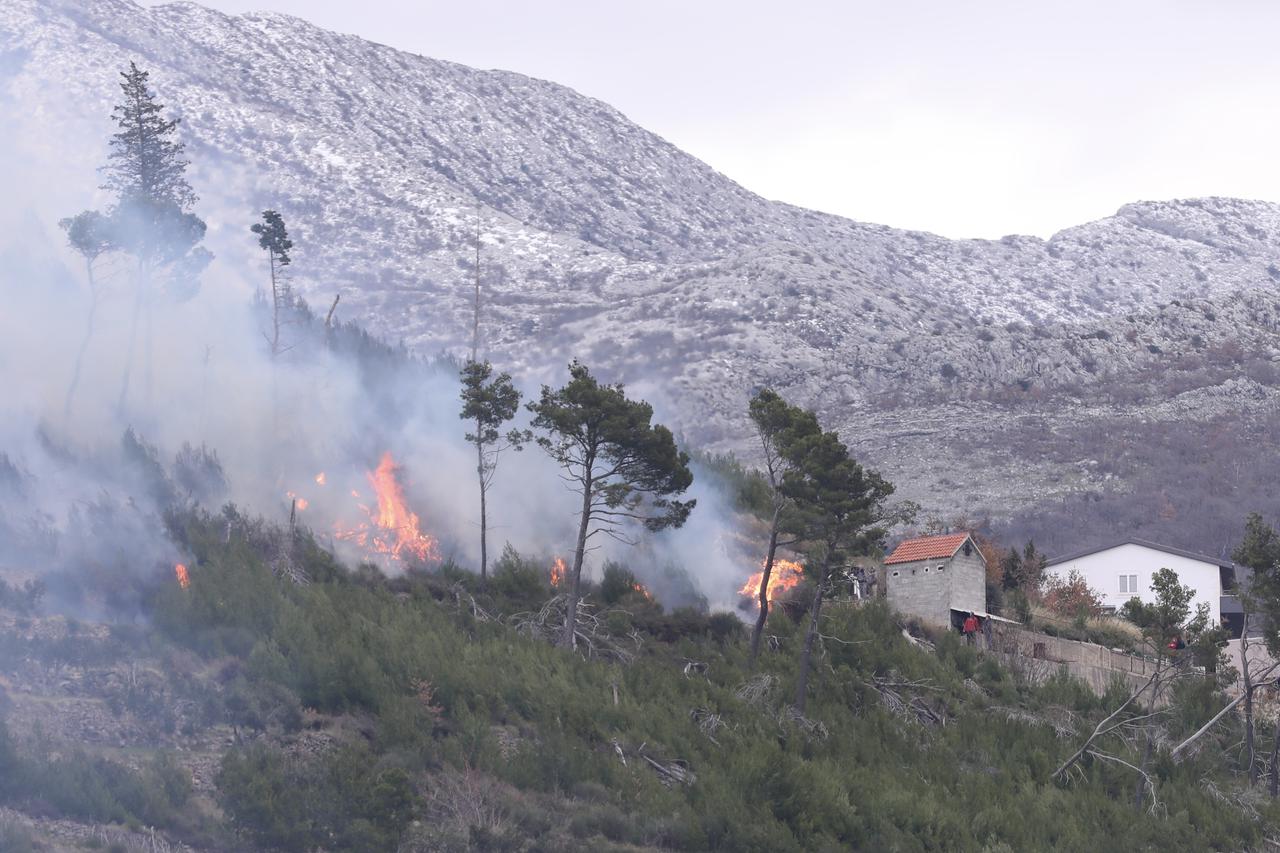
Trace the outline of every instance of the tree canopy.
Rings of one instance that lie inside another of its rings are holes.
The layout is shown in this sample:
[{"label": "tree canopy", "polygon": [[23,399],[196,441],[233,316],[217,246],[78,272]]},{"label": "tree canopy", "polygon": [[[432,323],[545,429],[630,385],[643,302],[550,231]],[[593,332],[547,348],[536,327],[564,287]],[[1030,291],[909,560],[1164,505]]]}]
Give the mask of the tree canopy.
[{"label": "tree canopy", "polygon": [[562,469],[562,476],[579,495],[582,501],[566,612],[564,645],[574,646],[576,616],[583,563],[589,540],[601,533],[629,542],[628,528],[638,524],[652,532],[683,525],[696,502],[675,499],[693,483],[688,454],[679,449],[669,428],[652,422],[653,408],[646,402],[629,400],[622,384],[602,384],[577,360],[569,365],[570,380],[558,390],[544,385],[539,400],[529,403],[534,428],[542,432],[536,442]]}]

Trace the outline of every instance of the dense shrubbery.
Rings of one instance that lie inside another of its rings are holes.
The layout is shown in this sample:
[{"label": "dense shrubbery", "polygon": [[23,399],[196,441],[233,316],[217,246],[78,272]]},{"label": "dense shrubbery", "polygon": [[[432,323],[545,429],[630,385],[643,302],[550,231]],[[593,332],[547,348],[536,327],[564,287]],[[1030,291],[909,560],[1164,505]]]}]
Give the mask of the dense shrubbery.
[{"label": "dense shrubbery", "polygon": [[0,801],[31,804],[36,809],[88,820],[136,825],[169,826],[180,822],[178,816],[192,794],[191,776],[168,755],[161,754],[139,772],[114,761],[77,752],[61,755],[50,753],[21,755],[10,738],[7,727],[0,721]]},{"label": "dense shrubbery", "polygon": [[[193,516],[180,521],[178,534],[198,557],[187,591],[170,584],[154,598],[155,622],[174,640],[208,655],[233,655],[243,660],[246,685],[273,685],[322,712],[364,711],[372,724],[365,737],[314,761],[294,759],[261,744],[231,751],[224,760],[219,792],[228,815],[246,836],[279,849],[304,849],[321,837],[340,849],[390,849],[413,815],[439,799],[432,782],[448,772],[471,772],[488,781],[476,809],[492,817],[422,842],[424,850],[485,840],[496,849],[554,849],[574,844],[633,844],[680,849],[791,850],[844,849],[1184,849],[1189,838],[1204,848],[1241,847],[1260,838],[1260,824],[1199,788],[1207,773],[1222,779],[1228,758],[1212,749],[1183,764],[1157,765],[1166,817],[1135,815],[1126,801],[1134,779],[1123,767],[1092,765],[1084,778],[1065,788],[1046,781],[1068,746],[1037,714],[1075,714],[1080,730],[1107,705],[1070,681],[1055,681],[1034,690],[945,634],[933,656],[908,645],[887,608],[833,603],[822,625],[827,642],[806,720],[788,716],[799,628],[783,608],[768,624],[780,650],[763,654],[753,697],[737,692],[749,680],[741,631],[729,617],[628,608],[626,626],[650,625],[642,655],[631,665],[587,661],[524,637],[455,596],[461,575],[418,573],[386,582],[370,571],[350,577],[303,535],[295,554],[316,582],[302,587],[274,577],[252,545],[253,525],[223,544],[224,523]],[[497,563],[489,588],[470,587],[483,612],[498,618],[551,595],[544,567],[508,550]],[[908,689],[944,726],[896,715],[876,687],[877,681],[921,685]],[[697,777],[692,785],[667,787],[647,758],[664,765],[677,760]],[[1212,705],[1203,701],[1172,722],[1174,736],[1204,720]],[[626,601],[620,568],[612,584]],[[559,809],[564,820],[547,821],[546,808]],[[541,819],[529,798],[545,798]]]},{"label": "dense shrubbery", "polygon": [[361,745],[345,746],[317,760],[300,762],[262,744],[256,744],[226,753],[217,780],[221,802],[243,834],[265,847],[290,851],[307,851],[321,847],[331,850],[368,851],[394,849],[414,813],[414,794],[406,771],[396,767],[379,767],[376,757]]}]

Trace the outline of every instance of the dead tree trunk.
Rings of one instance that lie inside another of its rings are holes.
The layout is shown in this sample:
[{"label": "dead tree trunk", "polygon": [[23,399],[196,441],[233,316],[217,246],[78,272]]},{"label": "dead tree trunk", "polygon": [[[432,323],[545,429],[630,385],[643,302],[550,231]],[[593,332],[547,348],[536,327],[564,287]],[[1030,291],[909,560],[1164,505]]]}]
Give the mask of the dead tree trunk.
[{"label": "dead tree trunk", "polygon": [[268,248],[273,310],[272,314],[273,324],[273,333],[271,343],[271,352],[273,359],[280,354],[280,331],[281,327],[280,312],[281,303],[274,258],[274,251]]},{"label": "dead tree trunk", "polygon": [[1254,705],[1252,696],[1253,688],[1248,651],[1248,613],[1244,618],[1244,626],[1241,636],[1241,669],[1244,688],[1243,708],[1245,720],[1245,746],[1247,758],[1247,775],[1250,787],[1258,783],[1258,768],[1256,756]]},{"label": "dead tree trunk", "polygon": [[[1170,757],[1175,759],[1185,750],[1208,731],[1245,699],[1244,693],[1229,702],[1210,720],[1194,733],[1176,746],[1170,753]],[[1271,666],[1259,674],[1254,685],[1255,689],[1261,687],[1264,679],[1268,679],[1276,669],[1280,668],[1280,663]]]},{"label": "dead tree trunk", "polygon": [[1135,783],[1134,806],[1136,811],[1141,812],[1143,807],[1149,776],[1147,772],[1152,756],[1154,748],[1154,738],[1149,731],[1145,739],[1145,746],[1138,777]]},{"label": "dead tree trunk", "polygon": [[[1136,811],[1142,812],[1147,785],[1152,784],[1148,773],[1154,749],[1154,735],[1148,725],[1146,730],[1144,752],[1139,768],[1139,777],[1136,781],[1134,801]],[[1151,695],[1150,709],[1155,710],[1160,695],[1165,684],[1163,672],[1163,658],[1158,658],[1156,674]],[[1155,793],[1153,788],[1153,799]]]},{"label": "dead tree trunk", "polygon": [[758,657],[763,631],[769,615],[769,605],[768,590],[778,545],[779,525],[781,506],[774,510],[771,526],[769,543],[758,594],[759,612],[753,628],[749,657],[749,667],[754,668]]},{"label": "dead tree trunk", "polygon": [[340,293],[335,295],[332,305],[327,314],[324,325],[327,333],[333,329],[333,317],[340,299]]},{"label": "dead tree trunk", "polygon": [[1088,752],[1096,740],[1122,724],[1114,722],[1123,712],[1137,701],[1140,696],[1150,688],[1160,675],[1159,665],[1156,670],[1143,685],[1129,695],[1124,702],[1107,717],[1101,721],[1078,749],[1051,774],[1051,778],[1060,778]]},{"label": "dead tree trunk", "polygon": [[477,418],[476,435],[477,439],[476,443],[480,492],[480,532],[481,564],[481,579],[482,585],[487,579],[487,487],[485,466],[484,443],[478,439],[483,433],[483,424]]},{"label": "dead tree trunk", "polygon": [[580,578],[585,556],[586,544],[591,517],[594,494],[593,489],[594,458],[588,457],[585,462],[582,482],[582,505],[579,530],[575,549],[571,580],[566,605],[565,626],[562,646],[571,649],[575,647],[577,609],[580,598]]}]

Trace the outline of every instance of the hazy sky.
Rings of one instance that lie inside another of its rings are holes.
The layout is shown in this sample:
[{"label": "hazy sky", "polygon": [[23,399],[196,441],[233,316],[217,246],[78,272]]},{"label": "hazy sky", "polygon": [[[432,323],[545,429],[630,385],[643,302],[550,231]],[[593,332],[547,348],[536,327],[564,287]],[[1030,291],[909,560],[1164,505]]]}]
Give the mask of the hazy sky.
[{"label": "hazy sky", "polygon": [[733,0],[472,0],[468,3],[427,0],[204,0],[205,4],[230,12],[271,9],[428,56],[550,79],[612,104],[633,119],[761,195],[862,220],[959,236],[1042,234],[1108,215],[1126,201],[1221,194],[1280,201],[1280,3],[1272,0],[1078,0],[837,2]]}]

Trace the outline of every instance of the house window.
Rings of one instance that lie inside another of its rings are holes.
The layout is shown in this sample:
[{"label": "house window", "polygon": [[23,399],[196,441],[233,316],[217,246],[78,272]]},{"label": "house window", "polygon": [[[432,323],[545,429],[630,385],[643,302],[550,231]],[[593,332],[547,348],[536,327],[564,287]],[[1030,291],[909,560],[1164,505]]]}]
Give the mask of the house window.
[{"label": "house window", "polygon": [[892,576],[895,577],[899,577],[901,572],[896,570],[892,572]]},{"label": "house window", "polygon": [[944,564],[936,566],[936,572],[940,572],[944,571],[945,565],[946,564]]},{"label": "house window", "polygon": [[924,573],[929,573],[929,567],[926,566],[924,569]]},{"label": "house window", "polygon": [[1133,574],[1125,575],[1123,574],[1119,576],[1119,593],[1138,593],[1137,579],[1137,575]]}]

